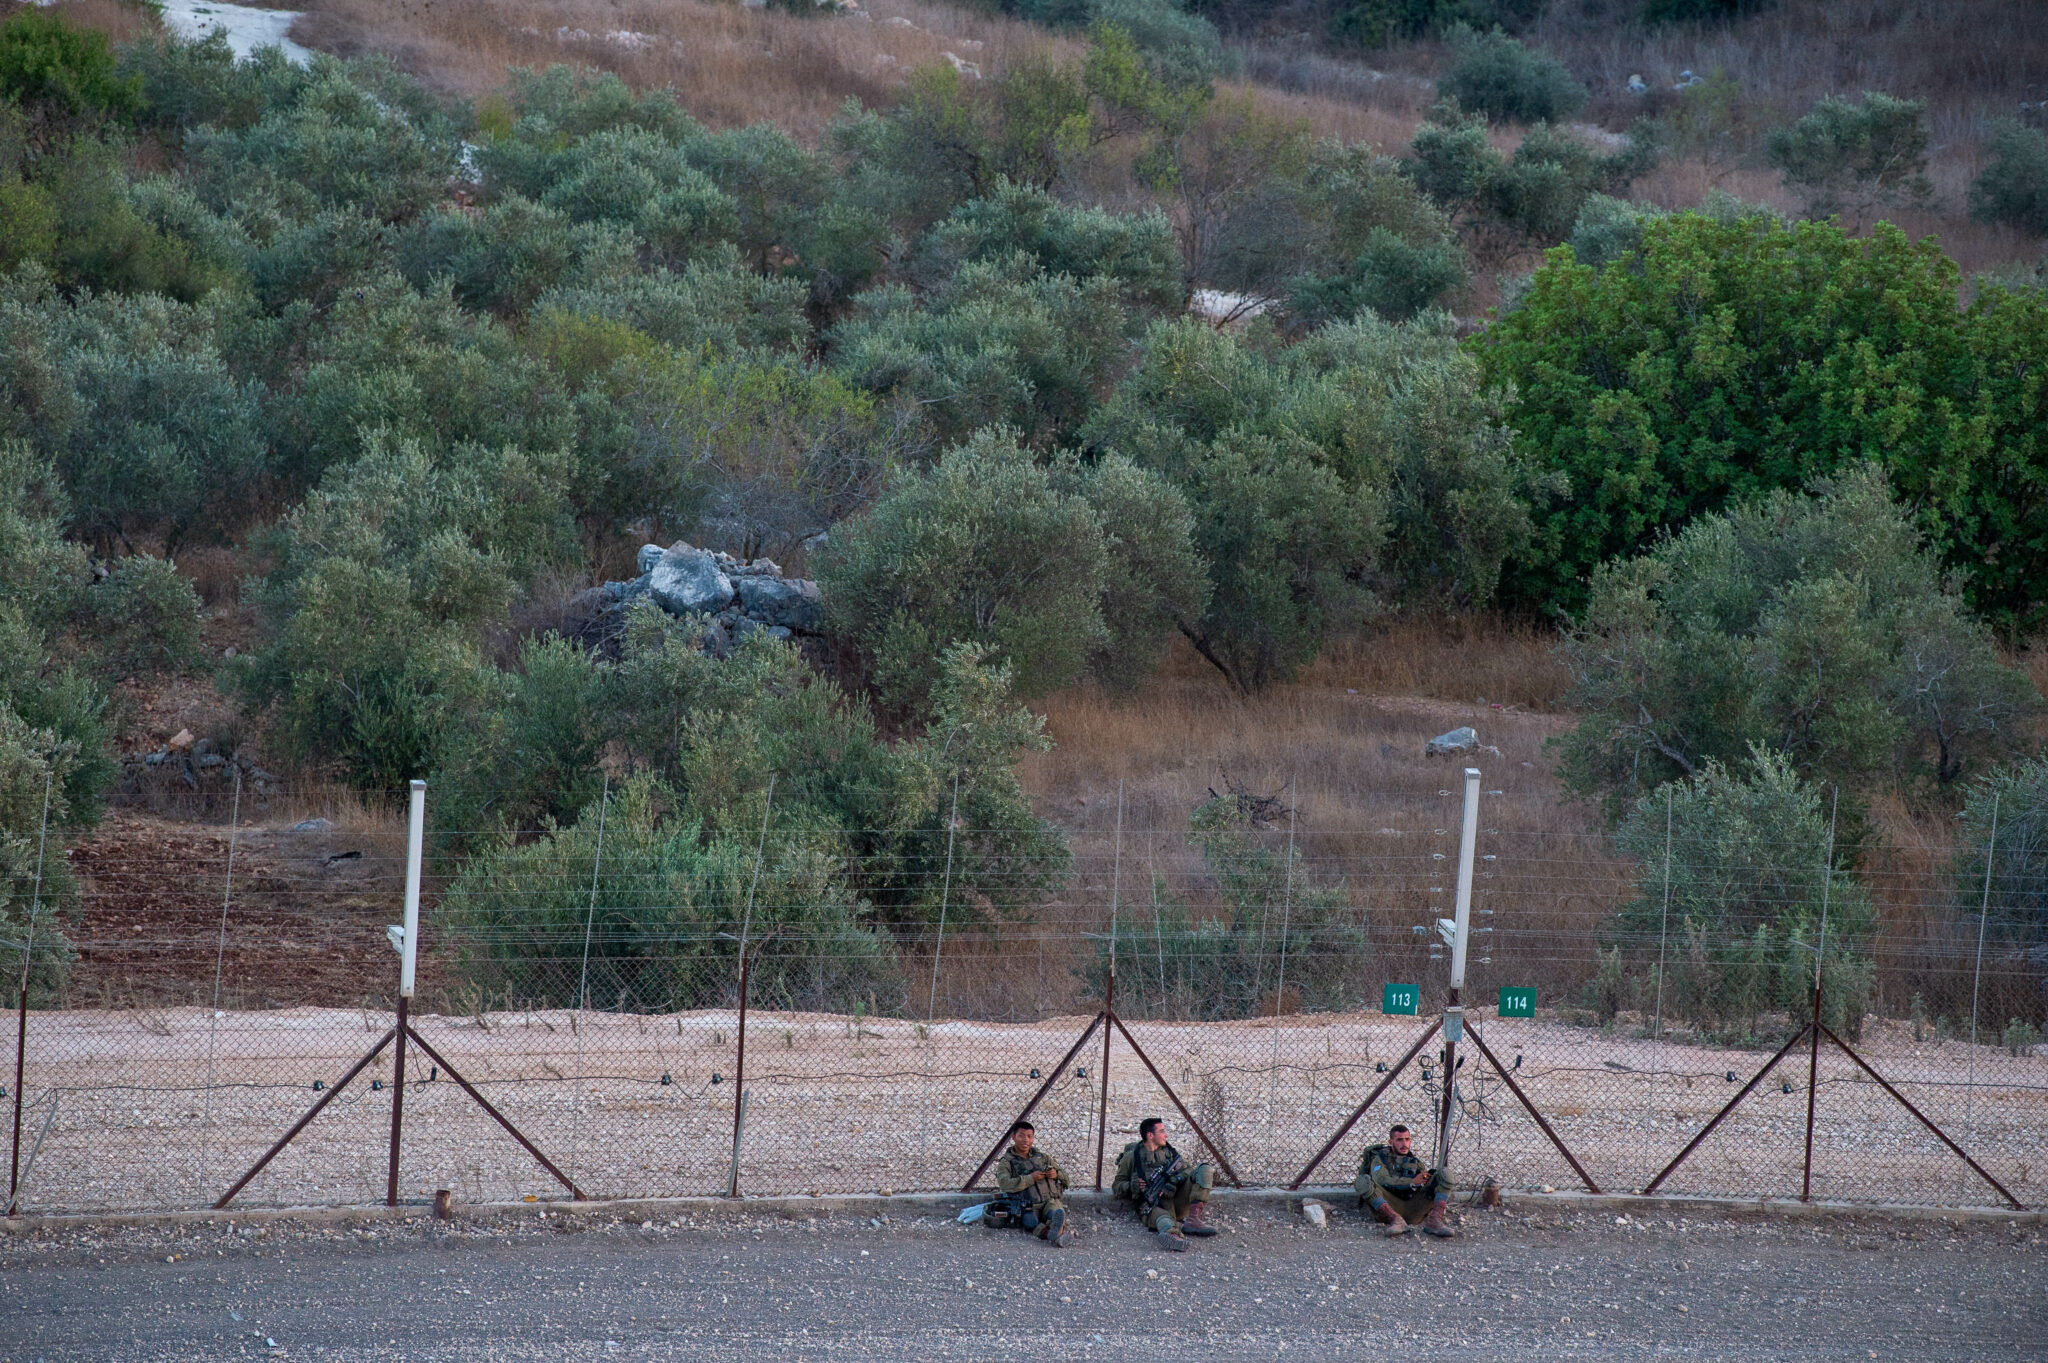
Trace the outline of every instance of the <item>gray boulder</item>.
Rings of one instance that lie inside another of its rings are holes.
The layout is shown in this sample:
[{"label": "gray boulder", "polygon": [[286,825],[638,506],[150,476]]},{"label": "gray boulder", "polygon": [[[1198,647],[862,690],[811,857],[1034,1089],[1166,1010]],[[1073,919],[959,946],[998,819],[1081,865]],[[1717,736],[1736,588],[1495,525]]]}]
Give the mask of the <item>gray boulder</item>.
[{"label": "gray boulder", "polygon": [[659,605],[672,614],[714,612],[725,608],[734,598],[733,582],[720,568],[711,554],[686,546],[679,546],[664,552],[648,574],[648,590]]},{"label": "gray boulder", "polygon": [[642,546],[637,553],[637,571],[643,575],[651,572],[660,561],[666,551],[660,545],[650,543]]},{"label": "gray boulder", "polygon": [[1424,749],[1425,756],[1446,756],[1479,748],[1478,736],[1474,727],[1464,726],[1440,735],[1426,743]]},{"label": "gray boulder", "polygon": [[[785,577],[742,577],[735,584],[739,590],[739,606],[760,622],[815,632],[817,625],[817,585],[801,579],[794,581]],[[812,587],[806,594],[805,587]]]}]

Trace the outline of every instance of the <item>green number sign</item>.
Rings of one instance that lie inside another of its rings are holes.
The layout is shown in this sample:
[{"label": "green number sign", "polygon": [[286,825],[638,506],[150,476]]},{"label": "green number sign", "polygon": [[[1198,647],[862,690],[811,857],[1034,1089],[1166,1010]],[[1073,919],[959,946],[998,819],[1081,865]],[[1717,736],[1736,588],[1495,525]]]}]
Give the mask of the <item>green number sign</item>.
[{"label": "green number sign", "polygon": [[1385,1015],[1416,1015],[1419,993],[1416,986],[1411,984],[1387,983],[1383,986],[1382,1010]]},{"label": "green number sign", "polygon": [[1502,987],[1499,992],[1499,1016],[1503,1018],[1534,1018],[1538,991],[1533,987]]}]

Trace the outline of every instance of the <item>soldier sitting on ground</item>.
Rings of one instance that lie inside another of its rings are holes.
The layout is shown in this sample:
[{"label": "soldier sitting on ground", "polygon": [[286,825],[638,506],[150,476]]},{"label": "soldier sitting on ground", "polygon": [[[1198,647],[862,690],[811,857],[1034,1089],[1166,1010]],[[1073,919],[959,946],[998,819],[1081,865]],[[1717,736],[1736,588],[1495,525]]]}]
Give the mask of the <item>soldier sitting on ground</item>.
[{"label": "soldier sitting on ground", "polygon": [[1447,1238],[1456,1234],[1445,1222],[1452,1186],[1441,1170],[1429,1169],[1412,1151],[1412,1133],[1404,1124],[1391,1127],[1387,1143],[1370,1146],[1364,1153],[1354,1185],[1363,1205],[1369,1206],[1390,1237],[1403,1234],[1418,1220],[1425,1234]]},{"label": "soldier sitting on ground", "polygon": [[1014,1210],[1018,1225],[1057,1248],[1070,1243],[1070,1237],[1063,1229],[1065,1211],[1061,1198],[1069,1183],[1064,1174],[1046,1152],[1035,1150],[1035,1128],[1027,1121],[1020,1121],[1012,1131],[1012,1144],[995,1166],[997,1185]]},{"label": "soldier sitting on ground", "polygon": [[1112,1193],[1133,1203],[1145,1227],[1160,1237],[1165,1248],[1181,1252],[1189,1248],[1185,1236],[1208,1237],[1217,1233],[1205,1220],[1206,1201],[1213,1183],[1212,1167],[1206,1163],[1192,1165],[1169,1143],[1164,1121],[1150,1116],[1139,1123],[1140,1139],[1125,1146],[1118,1156]]}]

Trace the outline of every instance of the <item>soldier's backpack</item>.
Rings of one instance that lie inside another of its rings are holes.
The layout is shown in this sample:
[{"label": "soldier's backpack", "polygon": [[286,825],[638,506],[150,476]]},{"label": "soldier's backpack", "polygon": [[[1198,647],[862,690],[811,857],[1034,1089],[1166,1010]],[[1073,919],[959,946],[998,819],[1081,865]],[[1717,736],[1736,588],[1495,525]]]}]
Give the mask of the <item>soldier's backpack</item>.
[{"label": "soldier's backpack", "polygon": [[1135,1141],[1126,1145],[1120,1152],[1115,1165],[1115,1175],[1111,1190],[1116,1198],[1129,1198],[1132,1194],[1132,1172],[1137,1151],[1141,1143]]}]

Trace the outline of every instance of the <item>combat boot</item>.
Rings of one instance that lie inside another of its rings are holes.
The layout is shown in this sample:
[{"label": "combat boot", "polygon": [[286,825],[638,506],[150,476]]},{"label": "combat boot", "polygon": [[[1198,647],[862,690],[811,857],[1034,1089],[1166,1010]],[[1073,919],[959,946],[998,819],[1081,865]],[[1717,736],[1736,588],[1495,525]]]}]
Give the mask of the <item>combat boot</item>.
[{"label": "combat boot", "polygon": [[1065,1210],[1057,1207],[1049,1213],[1044,1238],[1051,1247],[1060,1248],[1065,1247],[1070,1241],[1063,1229]]},{"label": "combat boot", "polygon": [[1446,1202],[1440,1200],[1434,1202],[1421,1228],[1425,1234],[1440,1238],[1454,1238],[1457,1233],[1446,1223]]},{"label": "combat boot", "polygon": [[1178,1228],[1169,1227],[1155,1232],[1161,1242],[1164,1249],[1175,1252],[1185,1252],[1191,1247]]},{"label": "combat boot", "polygon": [[1389,1204],[1383,1203],[1373,1208],[1374,1215],[1384,1224],[1384,1234],[1388,1237],[1395,1237],[1405,1234],[1409,1228],[1407,1221],[1403,1215]]},{"label": "combat boot", "polygon": [[1206,1223],[1205,1216],[1206,1202],[1195,1202],[1190,1207],[1188,1213],[1180,1226],[1185,1235],[1201,1238],[1213,1237],[1218,1233],[1216,1229]]}]

